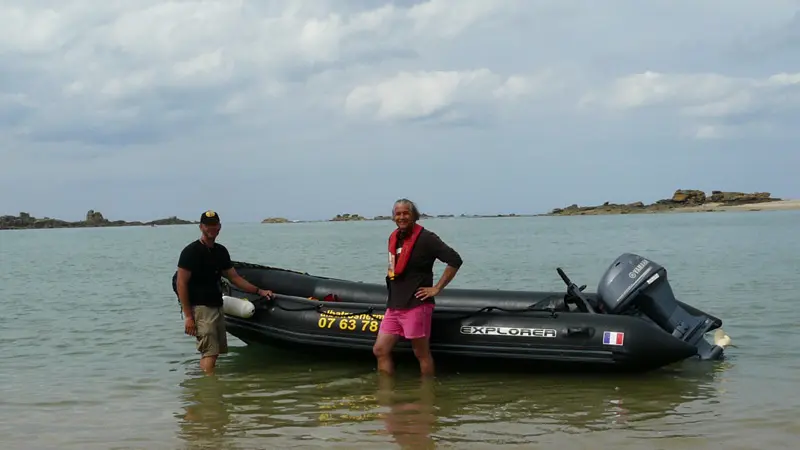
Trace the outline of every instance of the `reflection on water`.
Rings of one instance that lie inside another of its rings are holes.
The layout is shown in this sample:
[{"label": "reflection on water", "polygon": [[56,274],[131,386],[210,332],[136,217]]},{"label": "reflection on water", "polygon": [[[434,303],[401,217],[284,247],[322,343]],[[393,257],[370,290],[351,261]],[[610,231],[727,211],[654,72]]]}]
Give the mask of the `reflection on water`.
[{"label": "reflection on water", "polygon": [[419,389],[408,389],[398,391],[394,389],[395,380],[393,377],[379,376],[378,403],[389,409],[383,416],[387,433],[391,435],[399,446],[404,449],[418,449],[422,450],[435,448],[435,443],[432,434],[436,419],[434,403],[435,397],[435,384],[433,379],[420,379]]},{"label": "reflection on water", "polygon": [[178,416],[179,436],[189,448],[290,447],[314,448],[323,445],[336,448],[372,448],[389,445],[398,448],[428,449],[479,443],[489,445],[526,444],[578,433],[624,430],[627,437],[689,438],[704,433],[703,421],[714,419],[718,383],[716,379],[727,363],[691,363],[655,374],[625,377],[617,376],[466,374],[440,372],[436,379],[425,382],[419,378],[414,366],[403,369],[393,378],[378,377],[371,364],[304,361],[296,358],[278,362],[258,349],[237,349],[226,359],[221,361],[217,376],[210,377],[197,373],[188,376],[182,384],[182,400],[186,408]]},{"label": "reflection on water", "polygon": [[184,389],[182,398],[186,404],[184,415],[179,416],[181,427],[179,435],[191,444],[188,448],[221,448],[225,446],[224,440],[227,428],[231,423],[232,409],[227,403],[225,396],[226,384],[215,377],[199,376],[187,379],[180,385]]}]

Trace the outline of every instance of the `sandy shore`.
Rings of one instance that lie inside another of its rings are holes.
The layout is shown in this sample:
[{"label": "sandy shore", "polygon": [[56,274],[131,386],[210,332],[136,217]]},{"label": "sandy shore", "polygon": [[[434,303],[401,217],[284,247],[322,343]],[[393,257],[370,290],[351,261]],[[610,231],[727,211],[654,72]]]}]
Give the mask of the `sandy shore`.
[{"label": "sandy shore", "polygon": [[713,212],[720,211],[755,211],[800,210],[800,199],[788,200],[784,200],[761,203],[756,203],[739,205],[725,206],[719,203],[709,203],[699,206],[675,208],[672,212],[702,212],[709,211]]}]

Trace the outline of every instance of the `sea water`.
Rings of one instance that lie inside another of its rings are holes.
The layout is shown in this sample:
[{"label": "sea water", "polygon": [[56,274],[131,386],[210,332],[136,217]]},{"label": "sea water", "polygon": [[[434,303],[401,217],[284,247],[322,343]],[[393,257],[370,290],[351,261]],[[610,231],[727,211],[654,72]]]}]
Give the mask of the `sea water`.
[{"label": "sea water", "polygon": [[[594,290],[603,271],[621,252],[637,252],[665,266],[675,293],[683,300],[721,318],[735,345],[725,361],[705,364],[691,361],[641,376],[612,377],[452,372],[443,367],[433,384],[421,384],[414,364],[399,366],[393,387],[379,385],[372,362],[322,361],[247,346],[230,336],[231,353],[220,359],[216,377],[199,372],[193,338],[186,336],[170,282],[181,248],[199,235],[196,225],[182,226],[0,231],[0,307],[0,440],[3,449],[346,448],[503,448],[703,448],[750,449],[792,448],[791,441],[800,437],[800,353],[798,336],[800,277],[800,211],[609,216],[439,219],[421,222],[459,251],[466,262],[451,287],[564,290],[555,268],[562,267],[573,280]],[[390,221],[277,224],[224,224],[220,238],[235,259],[307,271],[315,274],[382,283]]]}]

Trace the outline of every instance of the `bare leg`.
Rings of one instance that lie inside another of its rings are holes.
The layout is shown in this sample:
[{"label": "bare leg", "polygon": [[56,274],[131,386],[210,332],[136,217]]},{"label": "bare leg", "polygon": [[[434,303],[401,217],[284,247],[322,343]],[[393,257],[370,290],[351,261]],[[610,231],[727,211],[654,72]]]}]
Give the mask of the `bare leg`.
[{"label": "bare leg", "polygon": [[421,375],[424,377],[433,377],[435,372],[434,361],[429,348],[429,337],[415,339],[411,340],[414,353],[419,362]]},{"label": "bare leg", "polygon": [[373,352],[377,359],[378,371],[390,375],[394,374],[394,366],[391,354],[394,347],[400,337],[394,334],[379,333],[373,348]]},{"label": "bare leg", "polygon": [[387,406],[391,404],[391,399],[395,382],[393,375],[388,374],[384,372],[379,371],[377,375],[378,375],[378,395],[377,395],[379,404],[383,406]]},{"label": "bare leg", "polygon": [[214,373],[217,357],[216,355],[214,356],[206,356],[201,358],[200,362],[200,366],[203,371],[207,374],[212,374]]}]

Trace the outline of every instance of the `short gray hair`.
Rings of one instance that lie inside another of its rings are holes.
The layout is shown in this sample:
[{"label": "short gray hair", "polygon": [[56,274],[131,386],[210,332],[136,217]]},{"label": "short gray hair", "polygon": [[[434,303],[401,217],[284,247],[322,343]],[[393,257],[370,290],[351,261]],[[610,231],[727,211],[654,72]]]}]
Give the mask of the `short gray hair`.
[{"label": "short gray hair", "polygon": [[409,207],[411,211],[412,217],[415,221],[420,219],[420,214],[418,209],[414,202],[406,198],[401,198],[396,201],[393,206],[392,211],[393,216],[395,211],[396,206],[401,205],[405,205]]}]

